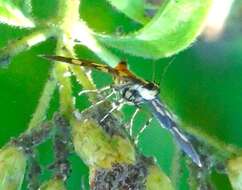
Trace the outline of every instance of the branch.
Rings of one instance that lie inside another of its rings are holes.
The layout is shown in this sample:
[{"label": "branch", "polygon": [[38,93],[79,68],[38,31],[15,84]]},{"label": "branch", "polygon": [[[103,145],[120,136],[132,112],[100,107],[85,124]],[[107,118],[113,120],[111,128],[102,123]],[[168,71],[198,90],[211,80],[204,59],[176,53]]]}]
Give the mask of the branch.
[{"label": "branch", "polygon": [[0,66],[3,66],[9,64],[11,60],[11,58],[20,53],[27,50],[40,43],[48,39],[48,38],[56,36],[58,32],[57,32],[56,28],[43,28],[45,29],[40,29],[35,31],[29,35],[13,41],[10,41],[6,47],[0,50]]},{"label": "branch", "polygon": [[91,172],[90,175],[90,183],[92,189],[107,187],[110,189],[114,189],[127,187],[132,188],[152,190],[162,186],[168,190],[173,189],[169,179],[154,163],[151,159],[144,158],[135,148],[133,144],[129,139],[126,132],[124,130],[125,126],[121,123],[120,116],[112,115],[108,116],[105,121],[100,124],[99,122],[110,109],[110,105],[107,101],[102,104],[88,109],[82,112],[78,120],[74,118],[70,121],[73,128],[72,134],[75,151],[88,166]]}]

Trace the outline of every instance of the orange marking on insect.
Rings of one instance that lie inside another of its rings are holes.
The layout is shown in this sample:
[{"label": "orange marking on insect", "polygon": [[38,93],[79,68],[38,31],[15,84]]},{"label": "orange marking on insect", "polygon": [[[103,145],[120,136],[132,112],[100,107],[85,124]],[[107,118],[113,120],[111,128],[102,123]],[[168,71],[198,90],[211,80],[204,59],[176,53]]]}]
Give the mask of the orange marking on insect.
[{"label": "orange marking on insect", "polygon": [[132,77],[135,75],[133,73],[128,70],[126,62],[122,61],[113,69],[117,70],[118,75],[122,77]]},{"label": "orange marking on insect", "polygon": [[127,79],[131,81],[134,81],[138,83],[142,83],[143,85],[147,83],[146,81],[138,77],[127,68],[127,64],[125,61],[121,61],[115,68],[110,67],[110,66],[102,64],[98,64],[91,61],[80,59],[76,59],[67,57],[52,55],[40,55],[43,57],[50,60],[65,62],[70,64],[77,65],[89,68],[93,68],[106,73],[112,74],[114,78],[115,78],[117,82],[120,82]]}]

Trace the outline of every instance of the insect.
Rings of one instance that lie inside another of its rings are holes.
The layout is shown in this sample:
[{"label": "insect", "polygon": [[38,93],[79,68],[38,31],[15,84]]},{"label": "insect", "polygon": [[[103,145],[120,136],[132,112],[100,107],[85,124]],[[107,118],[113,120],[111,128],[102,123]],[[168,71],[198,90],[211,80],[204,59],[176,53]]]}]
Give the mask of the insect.
[{"label": "insect", "polygon": [[185,153],[200,167],[202,167],[202,163],[199,155],[190,141],[188,135],[179,128],[173,118],[171,113],[167,110],[165,106],[161,101],[159,97],[159,92],[160,90],[158,85],[152,82],[143,79],[137,76],[128,69],[126,62],[122,61],[115,67],[113,68],[107,65],[94,63],[95,62],[90,61],[59,56],[53,55],[41,55],[46,59],[64,62],[71,64],[99,70],[106,73],[110,73],[114,79],[114,84],[112,87],[115,92],[120,95],[122,99],[128,103],[133,104],[137,106],[144,104],[148,106],[153,116],[157,119],[161,126],[168,130],[171,133],[182,150]]}]

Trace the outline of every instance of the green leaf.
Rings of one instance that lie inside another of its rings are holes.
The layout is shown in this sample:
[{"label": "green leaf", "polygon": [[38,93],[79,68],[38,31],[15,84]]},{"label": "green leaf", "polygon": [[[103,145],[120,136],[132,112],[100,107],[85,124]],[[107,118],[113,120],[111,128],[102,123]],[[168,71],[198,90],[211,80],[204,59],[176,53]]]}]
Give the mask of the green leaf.
[{"label": "green leaf", "polygon": [[114,7],[123,13],[127,16],[136,21],[143,24],[147,22],[149,18],[145,17],[145,5],[144,0],[131,0],[133,1],[127,0],[121,0],[123,1],[117,0],[108,0]]},{"label": "green leaf", "polygon": [[[14,5],[11,1],[5,0],[0,0],[0,23],[4,23],[13,26],[15,26],[27,28],[31,28],[35,26],[35,25],[32,20],[25,15],[22,11],[22,10],[17,7],[15,3]],[[25,6],[25,10],[30,9],[28,8],[26,2],[25,4],[21,4]],[[20,1],[18,1],[17,3],[19,6]],[[26,11],[29,12],[30,10]]]},{"label": "green leaf", "polygon": [[15,0],[14,3],[15,6],[20,8],[23,12],[24,14],[29,16],[31,14],[32,10],[31,0]]},{"label": "green leaf", "polygon": [[96,34],[100,41],[109,46],[117,48],[133,55],[154,58],[158,58],[170,56],[177,53],[182,50],[189,46],[196,38],[199,34],[210,8],[212,0],[180,0],[178,1],[168,1],[161,7],[159,11],[153,19],[141,29],[135,33],[120,37],[116,36],[111,36]]}]

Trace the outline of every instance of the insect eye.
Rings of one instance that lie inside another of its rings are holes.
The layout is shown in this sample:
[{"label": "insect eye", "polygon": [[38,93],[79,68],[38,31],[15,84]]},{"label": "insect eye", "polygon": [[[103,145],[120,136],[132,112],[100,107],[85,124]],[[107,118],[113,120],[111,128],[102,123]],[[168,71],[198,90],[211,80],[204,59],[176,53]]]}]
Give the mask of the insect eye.
[{"label": "insect eye", "polygon": [[149,82],[145,87],[149,90],[153,90],[158,89],[158,87],[155,83]]}]

